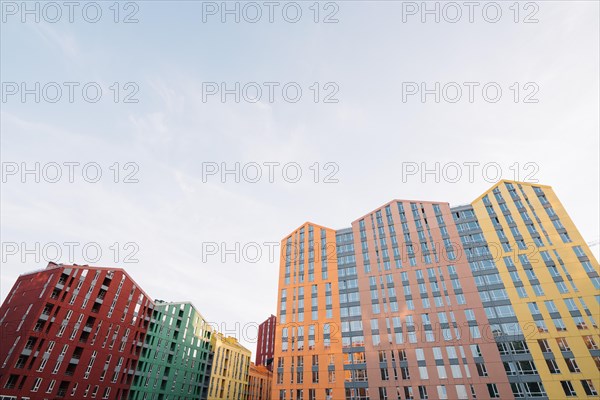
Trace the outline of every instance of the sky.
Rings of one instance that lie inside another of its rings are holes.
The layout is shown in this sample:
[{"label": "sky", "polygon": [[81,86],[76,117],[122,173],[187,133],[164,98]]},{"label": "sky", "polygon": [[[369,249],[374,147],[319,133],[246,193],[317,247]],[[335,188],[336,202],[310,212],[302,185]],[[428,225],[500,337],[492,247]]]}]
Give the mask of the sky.
[{"label": "sky", "polygon": [[19,274],[46,266],[47,261],[123,267],[152,298],[193,302],[205,318],[226,334],[235,335],[255,353],[256,326],[276,310],[279,241],[307,220],[336,230],[392,199],[443,201],[456,205],[469,203],[502,178],[551,185],[587,242],[599,240],[599,2],[584,1],[478,2],[470,9],[462,3],[422,2],[366,1],[310,2],[215,2],[183,1],[77,2],[73,9],[29,1],[25,11],[21,2],[3,1],[0,45],[2,93],[0,118],[2,175],[0,300],[4,299]]}]

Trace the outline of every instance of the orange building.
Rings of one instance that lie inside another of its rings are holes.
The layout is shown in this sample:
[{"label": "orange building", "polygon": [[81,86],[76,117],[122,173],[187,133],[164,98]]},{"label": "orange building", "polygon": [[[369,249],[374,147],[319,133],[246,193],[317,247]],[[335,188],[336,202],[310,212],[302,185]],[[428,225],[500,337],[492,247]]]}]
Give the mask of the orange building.
[{"label": "orange building", "polygon": [[249,370],[249,376],[247,400],[271,400],[272,373],[266,366],[252,364],[251,362]]},{"label": "orange building", "polygon": [[344,399],[343,358],[337,260],[336,255],[336,231],[322,226],[306,223],[284,239],[281,248],[281,265],[279,281],[278,306],[275,351],[274,379],[272,394],[274,399]]},{"label": "orange building", "polygon": [[435,399],[509,398],[513,394],[494,340],[484,336],[489,324],[466,259],[461,254],[460,238],[447,203],[394,200],[354,221],[349,228],[334,230],[309,223],[304,224],[283,240],[279,284],[273,391],[273,398],[279,400],[344,400]]},{"label": "orange building", "polygon": [[591,252],[550,186],[501,181],[471,204],[451,208],[447,202],[393,200],[352,222],[350,227],[334,230],[307,222],[282,240],[272,394],[273,400],[422,400],[523,399],[548,400],[580,397],[598,398],[600,359],[598,317],[600,313],[600,269]]}]

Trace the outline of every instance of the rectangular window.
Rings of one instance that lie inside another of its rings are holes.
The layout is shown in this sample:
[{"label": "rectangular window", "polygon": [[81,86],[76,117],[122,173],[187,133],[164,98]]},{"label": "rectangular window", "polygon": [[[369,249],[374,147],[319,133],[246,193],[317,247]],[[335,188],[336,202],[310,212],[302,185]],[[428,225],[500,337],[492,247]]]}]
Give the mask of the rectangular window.
[{"label": "rectangular window", "polygon": [[576,396],[576,393],[572,384],[570,381],[560,381],[562,387],[564,392],[565,396],[569,397]]},{"label": "rectangular window", "polygon": [[499,392],[497,388],[496,384],[492,383],[487,385],[489,396],[491,398],[498,398],[500,397]]},{"label": "rectangular window", "polygon": [[581,380],[580,382],[584,389],[584,392],[589,396],[596,396],[599,394],[598,393],[593,384],[592,380]]}]

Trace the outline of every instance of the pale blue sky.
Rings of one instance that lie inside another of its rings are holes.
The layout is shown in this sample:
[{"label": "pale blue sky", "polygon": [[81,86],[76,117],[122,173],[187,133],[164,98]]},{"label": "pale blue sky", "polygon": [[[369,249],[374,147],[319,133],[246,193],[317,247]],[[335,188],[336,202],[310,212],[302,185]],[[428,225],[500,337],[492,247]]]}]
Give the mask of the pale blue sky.
[{"label": "pale blue sky", "polygon": [[[202,2],[138,1],[137,24],[112,23],[108,2],[102,2],[103,18],[96,24],[87,23],[77,13],[75,23],[21,22],[19,16],[5,15],[1,33],[2,82],[97,82],[106,90],[100,102],[91,105],[78,97],[74,103],[21,102],[15,96],[2,103],[2,162],[99,162],[106,177],[111,164],[133,162],[139,164],[138,184],[112,183],[108,177],[93,185],[78,178],[75,183],[22,183],[12,176],[2,187],[2,242],[99,242],[105,254],[99,265],[113,265],[108,248],[113,242],[139,244],[139,264],[122,264],[152,297],[170,300],[191,300],[209,320],[225,324],[260,322],[275,311],[278,262],[221,262],[216,256],[202,264],[202,242],[276,242],[306,220],[334,228],[348,227],[351,221],[393,198],[449,201],[453,205],[470,202],[491,185],[479,173],[473,183],[464,178],[457,183],[402,180],[402,162],[463,162],[499,163],[507,179],[515,178],[509,166],[531,162],[540,167],[534,178],[554,188],[587,241],[598,239],[599,55],[598,2],[538,2],[537,24],[514,23],[508,1],[498,24],[488,23],[476,12],[474,22],[436,23],[411,17],[403,24],[401,2],[337,2],[339,24],[312,23],[311,2],[302,2],[303,18],[296,24],[287,23],[277,13],[275,23],[221,23],[217,16],[202,23]],[[202,162],[270,162],[300,162],[306,178],[293,185],[279,178],[273,183],[202,182]],[[504,90],[502,100],[491,105],[478,97],[474,103],[401,102],[402,82],[497,82]],[[298,82],[305,91],[300,103],[282,102],[202,102],[202,82],[237,82]],[[3,300],[18,274],[46,265],[11,256],[2,262],[0,296]],[[138,104],[112,103],[108,87],[114,82],[135,82],[139,87]],[[312,103],[308,88],[313,82],[336,82],[338,104]],[[339,164],[338,183],[315,183],[308,177],[313,162]],[[537,104],[513,103],[509,88],[514,82],[538,84]]]}]

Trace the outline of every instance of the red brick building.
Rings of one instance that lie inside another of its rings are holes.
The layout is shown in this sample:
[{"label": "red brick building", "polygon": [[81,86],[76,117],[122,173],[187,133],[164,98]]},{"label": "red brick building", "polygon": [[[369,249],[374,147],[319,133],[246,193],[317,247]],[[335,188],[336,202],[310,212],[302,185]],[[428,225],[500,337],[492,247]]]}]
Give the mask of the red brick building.
[{"label": "red brick building", "polygon": [[33,400],[67,397],[72,398],[127,399],[130,387],[152,313],[153,303],[124,270],[117,268],[108,268],[50,263],[45,269],[23,274],[17,280],[0,309],[0,395]]},{"label": "red brick building", "polygon": [[272,315],[269,318],[259,325],[258,335],[255,364],[258,366],[262,365],[267,367],[271,372],[273,368],[272,363],[273,363],[275,340],[276,320],[276,316]]}]

